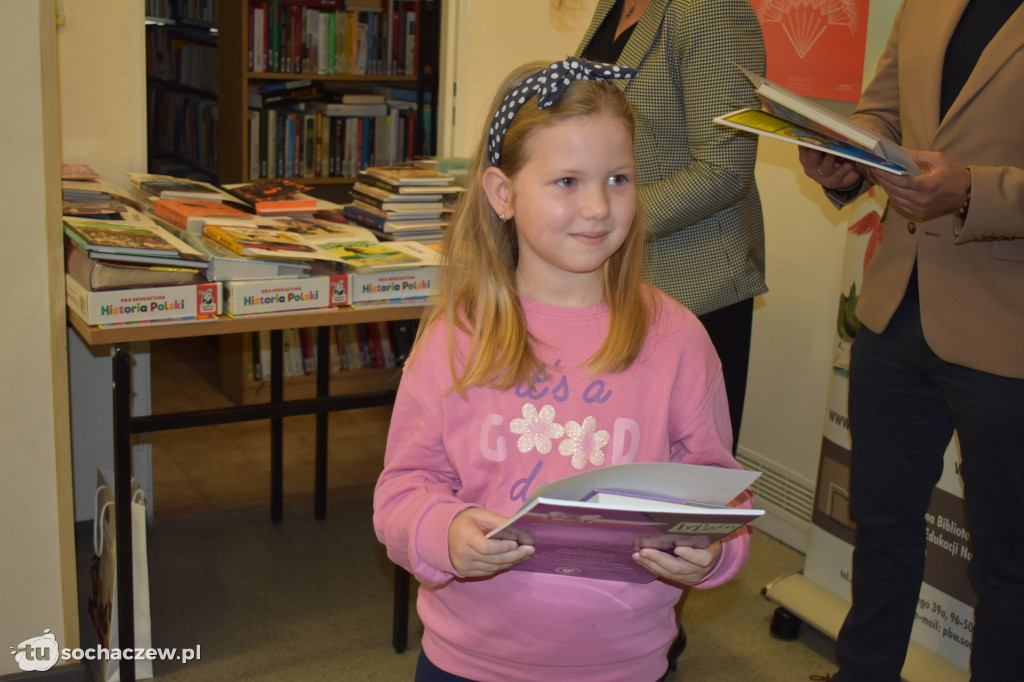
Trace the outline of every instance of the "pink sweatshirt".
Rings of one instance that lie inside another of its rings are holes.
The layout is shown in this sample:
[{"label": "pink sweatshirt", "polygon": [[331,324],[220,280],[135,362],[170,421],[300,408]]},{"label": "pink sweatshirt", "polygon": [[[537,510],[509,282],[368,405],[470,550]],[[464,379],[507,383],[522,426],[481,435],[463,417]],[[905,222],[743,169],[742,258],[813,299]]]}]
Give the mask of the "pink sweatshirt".
[{"label": "pink sweatshirt", "polygon": [[[640,461],[671,461],[739,468],[731,454],[730,422],[719,360],[701,324],[686,308],[659,292],[660,311],[637,362],[625,373],[591,377],[582,366],[604,340],[608,322],[607,307],[565,308],[523,300],[529,331],[542,342],[540,355],[551,371],[549,380],[507,391],[471,388],[465,400],[452,391],[443,328],[429,329],[415,362],[405,368],[392,416],[384,469],[376,487],[374,524],[393,561],[409,570],[421,584],[417,608],[425,627],[423,649],[433,663],[448,672],[482,682],[573,680],[632,682],[657,679],[666,670],[666,652],[676,632],[673,608],[681,588],[660,580],[639,584],[510,570],[483,580],[457,577],[449,559],[447,533],[454,515],[476,505],[507,516],[516,511],[538,486],[591,468]],[[699,587],[714,587],[732,578],[746,561],[750,531],[738,532],[724,543],[721,560]],[[596,437],[580,437],[579,425],[592,430]]]}]

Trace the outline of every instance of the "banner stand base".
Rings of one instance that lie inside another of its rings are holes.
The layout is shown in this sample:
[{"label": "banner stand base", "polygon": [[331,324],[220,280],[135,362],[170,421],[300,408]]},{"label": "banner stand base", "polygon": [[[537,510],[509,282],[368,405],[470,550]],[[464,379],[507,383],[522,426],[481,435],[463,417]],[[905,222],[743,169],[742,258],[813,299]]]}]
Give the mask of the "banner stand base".
[{"label": "banner stand base", "polygon": [[[799,573],[778,578],[767,585],[762,592],[767,599],[778,604],[801,620],[834,640],[837,636],[849,607],[848,602]],[[912,641],[908,649],[908,654],[901,676],[906,682],[969,682],[970,673],[916,642]]]}]

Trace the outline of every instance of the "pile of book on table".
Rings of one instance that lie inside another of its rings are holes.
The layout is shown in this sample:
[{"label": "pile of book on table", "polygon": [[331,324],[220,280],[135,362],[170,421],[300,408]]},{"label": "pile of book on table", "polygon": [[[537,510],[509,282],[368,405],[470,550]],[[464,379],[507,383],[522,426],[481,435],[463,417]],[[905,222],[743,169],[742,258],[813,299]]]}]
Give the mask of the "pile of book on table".
[{"label": "pile of book on table", "polygon": [[456,203],[464,187],[456,182],[455,176],[435,169],[409,165],[405,166],[371,166],[359,172],[351,192],[352,202],[344,206],[344,214],[348,219],[369,229],[381,239],[397,241],[414,240],[423,243],[440,243]]},{"label": "pile of book on table", "polygon": [[131,174],[126,189],[97,177],[82,177],[80,168],[77,177],[63,180],[67,303],[87,324],[98,325],[214,318],[223,313],[231,316],[296,311],[350,305],[422,305],[437,292],[438,247],[413,241],[383,243],[367,229],[344,221],[341,206],[309,197],[305,187],[283,180],[269,180],[222,188],[184,178]]}]

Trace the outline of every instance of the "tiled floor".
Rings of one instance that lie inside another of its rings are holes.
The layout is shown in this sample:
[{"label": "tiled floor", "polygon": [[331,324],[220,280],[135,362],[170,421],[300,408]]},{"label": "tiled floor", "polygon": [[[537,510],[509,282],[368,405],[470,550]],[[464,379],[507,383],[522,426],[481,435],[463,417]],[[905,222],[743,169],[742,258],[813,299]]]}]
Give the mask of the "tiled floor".
[{"label": "tiled floor", "polygon": [[[154,512],[156,516],[269,506],[269,421],[259,421],[155,433],[148,436],[153,446]],[[219,407],[231,404],[219,390],[216,337],[155,342],[151,346],[151,382],[154,413]],[[328,493],[372,487],[381,468],[390,412],[389,406],[332,413],[329,418]],[[314,457],[314,416],[289,418],[284,421],[284,501],[312,498]]]}]

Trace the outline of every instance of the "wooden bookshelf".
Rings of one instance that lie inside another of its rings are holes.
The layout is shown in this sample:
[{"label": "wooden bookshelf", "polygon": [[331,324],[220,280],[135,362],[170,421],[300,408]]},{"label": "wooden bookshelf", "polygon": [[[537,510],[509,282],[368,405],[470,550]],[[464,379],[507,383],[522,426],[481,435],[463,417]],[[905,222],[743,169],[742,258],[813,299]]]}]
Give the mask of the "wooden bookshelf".
[{"label": "wooden bookshelf", "polygon": [[[211,181],[217,181],[216,145],[218,109],[217,35],[212,0],[202,3],[147,3],[146,34],[147,99],[149,171]],[[150,15],[150,11],[163,13]]]},{"label": "wooden bookshelf", "polygon": [[[251,0],[219,0],[217,12],[219,31],[218,81],[219,85],[218,158],[219,180],[220,184],[246,182],[256,179],[250,173],[249,93],[264,84],[280,81],[304,79],[318,83],[330,90],[367,91],[373,84],[416,90],[419,94],[418,105],[422,114],[423,101],[436,102],[440,0],[421,0],[416,4],[420,11],[417,47],[419,68],[417,73],[407,74],[376,73],[369,75],[350,73],[280,73],[250,69],[250,5],[255,4],[272,7],[274,3]],[[430,116],[425,134],[421,127],[414,143],[414,154],[432,154],[436,137],[436,116]],[[354,177],[295,175],[285,175],[306,183],[320,185],[352,184]],[[393,4],[390,0],[381,0],[383,8]],[[425,119],[421,115],[417,124],[422,126]]]},{"label": "wooden bookshelf", "polygon": [[[248,405],[266,401],[269,396],[270,380],[254,380],[250,375],[251,357],[250,334],[230,334],[219,337],[219,359],[221,390],[235,405]],[[332,373],[330,380],[330,395],[349,395],[397,389],[401,373],[397,366],[377,369],[353,369]],[[286,376],[284,385],[285,399],[303,399],[315,397],[316,392],[316,376],[312,374],[299,376]]]}]

